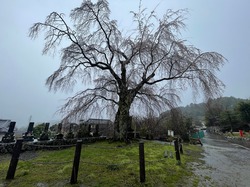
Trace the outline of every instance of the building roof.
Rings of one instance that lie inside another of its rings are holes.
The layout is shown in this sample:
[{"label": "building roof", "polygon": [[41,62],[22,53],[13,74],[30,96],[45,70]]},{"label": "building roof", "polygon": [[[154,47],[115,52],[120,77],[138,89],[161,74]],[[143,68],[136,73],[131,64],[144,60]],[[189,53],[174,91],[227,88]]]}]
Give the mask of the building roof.
[{"label": "building roof", "polygon": [[5,119],[0,119],[0,132],[8,132],[8,130],[11,120]]},{"label": "building roof", "polygon": [[87,124],[108,124],[112,123],[112,121],[108,119],[95,119],[91,118],[89,119],[83,123]]}]

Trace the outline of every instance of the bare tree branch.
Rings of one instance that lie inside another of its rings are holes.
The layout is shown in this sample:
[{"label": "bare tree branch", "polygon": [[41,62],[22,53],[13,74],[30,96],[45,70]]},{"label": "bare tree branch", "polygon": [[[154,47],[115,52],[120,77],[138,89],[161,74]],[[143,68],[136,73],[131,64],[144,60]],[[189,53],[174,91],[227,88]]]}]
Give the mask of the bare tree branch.
[{"label": "bare tree branch", "polygon": [[[75,84],[84,83],[88,86],[74,96],[67,99],[67,101],[60,111],[65,114],[65,119],[71,119],[71,117],[97,113],[99,114],[105,110],[111,113],[116,112],[115,116],[116,132],[124,137],[128,128],[127,123],[130,113],[138,109],[154,112],[160,112],[176,105],[180,99],[179,94],[189,86],[196,93],[202,92],[207,97],[219,95],[223,89],[224,85],[216,75],[226,60],[222,55],[216,52],[203,52],[199,49],[191,45],[187,45],[185,40],[181,39],[181,32],[185,27],[184,21],[187,10],[181,10],[177,11],[167,10],[162,18],[157,17],[155,10],[149,12],[142,7],[142,2],[140,3],[138,12],[132,12],[135,27],[129,29],[129,37],[120,31],[115,20],[110,20],[110,12],[108,1],[104,0],[99,0],[95,3],[88,0],[84,0],[80,6],[72,10],[70,16],[73,26],[66,22],[63,14],[53,12],[46,18],[45,22],[39,22],[34,24],[30,29],[29,36],[33,39],[37,37],[39,33],[43,32],[45,42],[43,54],[47,54],[51,51],[54,55],[57,50],[61,55],[61,62],[58,68],[47,79],[46,84],[50,90],[58,91],[59,90],[67,91],[73,89]],[[71,42],[68,46],[64,48],[59,47],[65,41]]]}]

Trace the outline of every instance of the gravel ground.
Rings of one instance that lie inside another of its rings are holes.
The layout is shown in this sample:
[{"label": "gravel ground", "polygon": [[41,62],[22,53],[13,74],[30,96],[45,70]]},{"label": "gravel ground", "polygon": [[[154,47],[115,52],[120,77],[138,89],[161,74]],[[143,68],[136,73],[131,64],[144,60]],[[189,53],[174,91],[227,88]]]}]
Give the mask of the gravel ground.
[{"label": "gravel ground", "polygon": [[237,144],[233,144],[222,138],[218,136],[207,134],[203,140],[204,156],[203,160],[205,164],[195,165],[193,167],[197,176],[200,180],[198,186],[205,186],[222,187],[220,186],[227,187],[248,187],[250,183],[249,172],[250,164],[249,159],[250,161],[250,149]]}]

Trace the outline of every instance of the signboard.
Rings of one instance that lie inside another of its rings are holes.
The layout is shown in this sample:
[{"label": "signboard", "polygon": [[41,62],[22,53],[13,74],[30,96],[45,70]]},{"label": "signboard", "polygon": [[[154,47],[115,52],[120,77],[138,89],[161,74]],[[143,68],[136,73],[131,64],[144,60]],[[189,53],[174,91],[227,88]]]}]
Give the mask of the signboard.
[{"label": "signboard", "polygon": [[168,136],[170,136],[174,137],[174,131],[170,130],[168,130]]}]

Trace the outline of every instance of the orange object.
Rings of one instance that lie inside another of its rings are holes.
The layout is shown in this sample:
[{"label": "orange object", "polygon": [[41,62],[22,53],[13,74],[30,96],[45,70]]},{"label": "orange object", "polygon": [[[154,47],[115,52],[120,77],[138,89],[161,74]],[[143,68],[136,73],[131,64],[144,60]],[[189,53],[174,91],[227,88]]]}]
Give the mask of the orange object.
[{"label": "orange object", "polygon": [[243,130],[239,130],[240,136],[243,137]]}]

